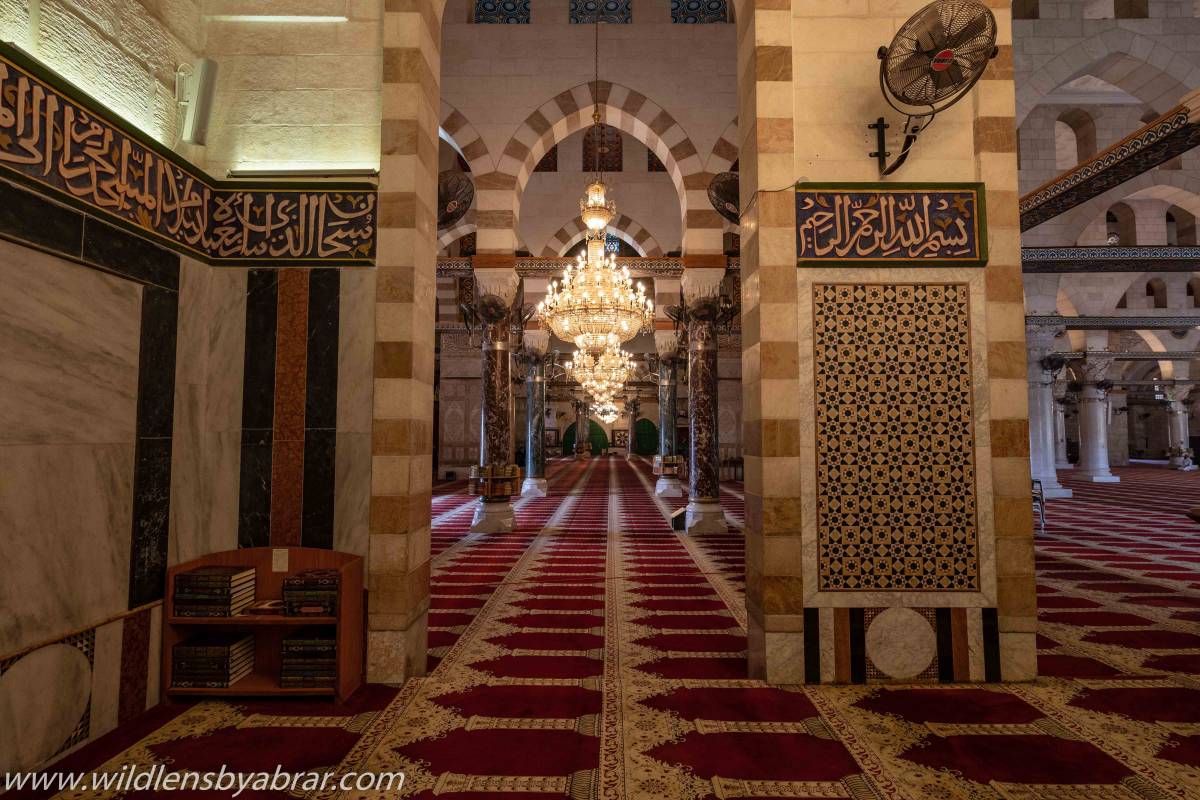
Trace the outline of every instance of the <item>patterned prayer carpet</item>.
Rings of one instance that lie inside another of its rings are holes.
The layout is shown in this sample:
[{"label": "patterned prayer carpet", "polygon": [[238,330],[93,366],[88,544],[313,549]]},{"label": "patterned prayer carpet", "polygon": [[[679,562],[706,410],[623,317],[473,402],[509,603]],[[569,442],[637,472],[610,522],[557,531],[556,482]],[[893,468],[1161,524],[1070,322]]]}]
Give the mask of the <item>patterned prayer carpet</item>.
[{"label": "patterned prayer carpet", "polygon": [[406,771],[405,796],[424,798],[538,800],[545,798],[868,798],[1118,800],[1200,797],[1200,529],[1180,513],[1200,501],[1200,476],[1144,467],[1121,470],[1122,484],[1094,486],[1066,477],[1076,498],[1052,501],[1037,551],[1041,627],[1038,682],[1021,685],[770,687],[746,678],[741,486],[727,486],[721,498],[730,526],[726,534],[689,537],[672,532],[664,515],[680,504],[658,501],[646,462],[603,458],[552,464],[550,497],[520,502],[514,532],[500,537],[468,534],[473,503],[454,485],[435,500],[429,676],[399,688],[368,686],[348,704],[204,702],[140,722],[67,757],[68,767],[166,763],[173,769],[206,769],[226,761],[235,769],[333,769],[342,771]]}]

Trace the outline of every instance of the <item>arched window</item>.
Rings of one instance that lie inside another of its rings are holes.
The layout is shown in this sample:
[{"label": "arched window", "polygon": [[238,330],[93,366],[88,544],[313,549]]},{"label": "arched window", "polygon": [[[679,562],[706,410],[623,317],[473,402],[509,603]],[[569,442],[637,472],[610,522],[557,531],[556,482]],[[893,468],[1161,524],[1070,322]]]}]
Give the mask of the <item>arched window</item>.
[{"label": "arched window", "polygon": [[671,0],[672,22],[688,24],[721,23],[730,22],[727,0]]},{"label": "arched window", "polygon": [[600,23],[615,24],[632,24],[632,0],[570,0],[569,11],[569,23],[574,24],[593,24],[598,14]]},{"label": "arched window", "polygon": [[479,24],[530,24],[530,0],[475,0],[473,22]]},{"label": "arched window", "polygon": [[1097,141],[1094,119],[1086,112],[1079,109],[1072,109],[1062,113],[1055,122],[1055,165],[1058,170],[1065,171],[1095,155],[1097,151]]},{"label": "arched window", "polygon": [[1146,297],[1153,298],[1153,308],[1158,309],[1167,309],[1167,294],[1165,282],[1159,278],[1154,278],[1146,282]]},{"label": "arched window", "polygon": [[1200,307],[1197,302],[1197,299],[1200,298],[1200,278],[1196,277],[1193,277],[1189,279],[1187,286],[1187,296],[1191,298],[1191,306],[1194,308]]},{"label": "arched window", "polygon": [[622,172],[623,156],[620,130],[612,126],[602,124],[589,127],[585,133],[582,148],[582,171],[587,172],[596,171],[598,162],[600,171],[609,172]]},{"label": "arched window", "polygon": [[[1168,213],[1168,244],[1180,246],[1193,246],[1197,245],[1196,218],[1189,212],[1176,206],[1170,206]],[[1174,222],[1174,238],[1172,239],[1171,222],[1172,218]]]},{"label": "arched window", "polygon": [[1123,203],[1116,203],[1106,214],[1107,235],[1110,242],[1122,246],[1132,246],[1137,244],[1135,216],[1131,208]]},{"label": "arched window", "polygon": [[534,172],[558,172],[558,147],[556,145],[546,152],[535,167]]},{"label": "arched window", "polygon": [[1149,17],[1149,5],[1148,0],[1114,0],[1113,4],[1114,8],[1114,16],[1118,19],[1143,19]]}]

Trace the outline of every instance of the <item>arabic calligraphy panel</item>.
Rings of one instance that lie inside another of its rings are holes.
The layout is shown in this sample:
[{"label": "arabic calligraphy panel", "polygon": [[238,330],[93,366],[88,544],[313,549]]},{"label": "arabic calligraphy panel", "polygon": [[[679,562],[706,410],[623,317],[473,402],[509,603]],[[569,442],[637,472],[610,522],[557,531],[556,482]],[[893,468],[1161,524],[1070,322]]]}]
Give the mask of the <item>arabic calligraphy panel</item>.
[{"label": "arabic calligraphy panel", "polygon": [[140,140],[138,135],[92,111],[85,102],[35,74],[38,68],[8,48],[0,48],[0,170],[65,197],[68,201],[213,263],[275,262],[373,263],[376,233],[376,191],[363,187],[250,188],[222,186],[172,155]]},{"label": "arabic calligraphy panel", "polygon": [[796,192],[797,233],[797,256],[800,264],[813,265],[835,263],[883,263],[889,265],[984,265],[987,259],[985,215],[982,184],[903,185],[899,184],[803,184]]},{"label": "arabic calligraphy panel", "polygon": [[978,591],[981,585],[977,514],[968,285],[964,284],[814,284],[813,313],[816,446],[818,582],[819,591]]}]

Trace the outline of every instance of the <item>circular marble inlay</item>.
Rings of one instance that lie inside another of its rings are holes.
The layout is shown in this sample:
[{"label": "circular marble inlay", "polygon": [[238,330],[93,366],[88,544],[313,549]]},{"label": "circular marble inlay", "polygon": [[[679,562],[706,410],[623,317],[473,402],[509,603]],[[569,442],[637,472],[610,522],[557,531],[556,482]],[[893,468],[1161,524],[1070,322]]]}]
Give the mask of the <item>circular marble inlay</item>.
[{"label": "circular marble inlay", "polygon": [[33,651],[12,665],[0,678],[0,731],[20,731],[20,736],[0,735],[0,772],[31,768],[56,754],[74,731],[87,708],[91,686],[91,668],[85,655],[77,648],[64,644],[53,644]]},{"label": "circular marble inlay", "polygon": [[904,608],[889,608],[877,615],[871,622],[866,632],[866,653],[871,662],[888,677],[896,679],[907,679],[919,675],[929,666],[936,654],[936,635],[929,621],[916,611]]}]

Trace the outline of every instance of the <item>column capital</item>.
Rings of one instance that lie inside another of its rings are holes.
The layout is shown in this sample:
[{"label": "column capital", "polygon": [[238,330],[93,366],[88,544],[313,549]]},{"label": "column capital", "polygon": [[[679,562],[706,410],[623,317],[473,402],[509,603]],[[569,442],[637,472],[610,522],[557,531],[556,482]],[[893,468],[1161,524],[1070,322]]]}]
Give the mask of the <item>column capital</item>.
[{"label": "column capital", "polygon": [[489,295],[497,297],[504,301],[506,306],[510,306],[515,299],[520,278],[514,267],[501,267],[495,268],[475,268],[474,273],[476,285],[476,296],[481,299]]},{"label": "column capital", "polygon": [[1065,329],[1061,327],[1026,324],[1026,341],[1030,361],[1037,362],[1044,358],[1055,350],[1055,341]]},{"label": "column capital", "polygon": [[538,329],[534,330],[525,330],[523,334],[523,349],[533,355],[540,358],[547,353],[550,336],[549,332],[543,329]]},{"label": "column capital", "polygon": [[1086,382],[1090,384],[1096,384],[1106,379],[1107,373],[1114,359],[1112,354],[1105,351],[1088,351],[1087,355],[1082,364],[1082,369]]},{"label": "column capital", "polygon": [[1188,384],[1182,385],[1175,385],[1163,388],[1163,393],[1166,400],[1172,403],[1184,403],[1194,387]]},{"label": "column capital", "polygon": [[1069,385],[1068,381],[1062,380],[1055,380],[1052,385],[1052,389],[1054,398],[1057,402],[1062,403],[1064,402],[1069,392]]},{"label": "column capital", "polygon": [[725,275],[724,267],[689,267],[684,269],[680,281],[685,300],[690,304],[706,299],[715,297],[720,294],[720,287]]},{"label": "column capital", "polygon": [[656,351],[660,358],[666,358],[673,357],[677,352],[679,343],[677,333],[673,330],[656,330],[654,333]]}]

